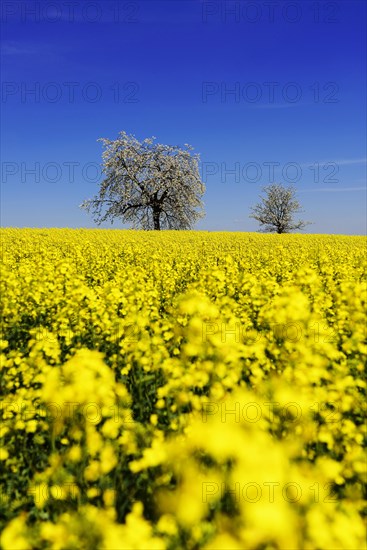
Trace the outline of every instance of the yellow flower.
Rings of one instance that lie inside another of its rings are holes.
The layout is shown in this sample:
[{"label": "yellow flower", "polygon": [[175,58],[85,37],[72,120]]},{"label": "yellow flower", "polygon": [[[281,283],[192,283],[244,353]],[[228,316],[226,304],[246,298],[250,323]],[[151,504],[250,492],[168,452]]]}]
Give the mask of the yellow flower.
[{"label": "yellow flower", "polygon": [[27,432],[34,433],[37,429],[37,421],[35,420],[31,420],[27,422],[26,429]]},{"label": "yellow flower", "polygon": [[5,448],[0,448],[0,459],[1,461],[5,461],[9,456],[8,450]]},{"label": "yellow flower", "polygon": [[5,528],[0,537],[1,547],[5,550],[30,550],[32,547],[31,542],[27,540],[27,530],[26,523],[25,514],[11,520],[9,524]]},{"label": "yellow flower", "polygon": [[106,473],[110,472],[116,465],[117,463],[117,458],[114,451],[113,447],[110,445],[105,445],[100,453],[100,466],[101,472]]},{"label": "yellow flower", "polygon": [[103,494],[103,499],[105,506],[109,507],[110,506],[114,506],[116,497],[116,491],[113,489],[106,489]]}]

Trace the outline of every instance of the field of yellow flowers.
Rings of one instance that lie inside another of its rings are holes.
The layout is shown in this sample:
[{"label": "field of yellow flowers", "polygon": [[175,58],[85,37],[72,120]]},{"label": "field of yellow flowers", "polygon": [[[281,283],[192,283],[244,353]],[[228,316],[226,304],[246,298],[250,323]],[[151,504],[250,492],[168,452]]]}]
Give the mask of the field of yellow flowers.
[{"label": "field of yellow flowers", "polygon": [[243,233],[167,232],[49,229],[2,229],[2,236],[1,431],[1,549],[6,550],[25,549],[84,550],[157,549],[356,550],[365,548],[366,504],[365,414],[366,382],[366,241],[363,237],[314,235],[267,235]]}]

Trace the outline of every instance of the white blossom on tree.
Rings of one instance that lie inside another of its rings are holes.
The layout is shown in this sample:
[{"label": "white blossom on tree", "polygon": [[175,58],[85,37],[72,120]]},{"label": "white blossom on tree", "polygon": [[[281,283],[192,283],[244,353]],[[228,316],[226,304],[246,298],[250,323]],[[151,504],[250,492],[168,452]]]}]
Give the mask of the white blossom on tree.
[{"label": "white blossom on tree", "polygon": [[279,234],[288,233],[294,230],[300,230],[310,223],[301,220],[296,222],[293,214],[302,212],[301,207],[298,201],[295,197],[295,189],[291,186],[286,188],[280,184],[273,184],[262,188],[266,196],[260,197],[261,201],[251,209],[253,213],[249,216],[259,222],[263,232],[275,232]]},{"label": "white blossom on tree", "polygon": [[203,205],[201,198],[205,190],[199,174],[199,155],[190,153],[194,148],[187,144],[183,148],[154,143],[155,137],[145,139],[141,141],[123,131],[116,140],[100,139],[104,145],[103,160],[103,172],[105,176],[98,193],[94,198],[84,201],[81,207],[92,213],[97,224],[109,220],[119,219],[135,228],[152,229],[190,229],[196,220],[203,216]]}]

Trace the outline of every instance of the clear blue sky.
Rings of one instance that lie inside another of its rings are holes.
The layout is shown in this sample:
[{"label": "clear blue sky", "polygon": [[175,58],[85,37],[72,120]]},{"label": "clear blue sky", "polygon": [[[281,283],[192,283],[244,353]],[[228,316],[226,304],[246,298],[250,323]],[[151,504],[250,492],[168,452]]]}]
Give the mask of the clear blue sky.
[{"label": "clear blue sky", "polygon": [[3,1],[2,12],[2,225],[24,227],[96,227],[90,216],[78,208],[79,203],[97,193],[102,149],[97,139],[104,136],[113,140],[122,129],[141,138],[155,135],[160,143],[179,144],[190,143],[201,156],[201,172],[207,188],[204,198],[206,215],[196,229],[250,231],[258,230],[256,222],[248,218],[250,206],[256,202],[262,186],[271,182],[294,183],[305,211],[304,218],[315,222],[307,231],[314,233],[364,234],[366,227],[366,58],[366,2],[360,1],[229,1],[176,0],[35,2]]}]

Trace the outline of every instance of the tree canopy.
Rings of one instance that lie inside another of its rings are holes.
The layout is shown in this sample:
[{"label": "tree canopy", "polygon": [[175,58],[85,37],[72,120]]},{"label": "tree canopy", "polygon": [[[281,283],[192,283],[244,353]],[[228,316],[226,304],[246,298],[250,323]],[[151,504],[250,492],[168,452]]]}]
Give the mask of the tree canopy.
[{"label": "tree canopy", "polygon": [[280,184],[272,184],[263,188],[264,196],[259,199],[262,201],[251,208],[252,212],[250,216],[259,222],[262,231],[267,232],[275,232],[279,234],[286,233],[296,230],[301,230],[310,223],[301,220],[296,221],[293,215],[302,211],[300,204],[295,197],[296,192],[293,186],[285,187]]},{"label": "tree canopy", "polygon": [[101,138],[104,147],[103,156],[103,172],[105,176],[95,197],[84,201],[81,207],[92,213],[97,224],[109,220],[121,219],[125,223],[131,223],[132,227],[146,229],[190,229],[196,221],[203,216],[203,205],[201,198],[205,190],[199,174],[199,154],[192,154],[193,147],[185,143],[184,148],[156,143],[154,137],[141,141],[123,131],[116,140]]}]

